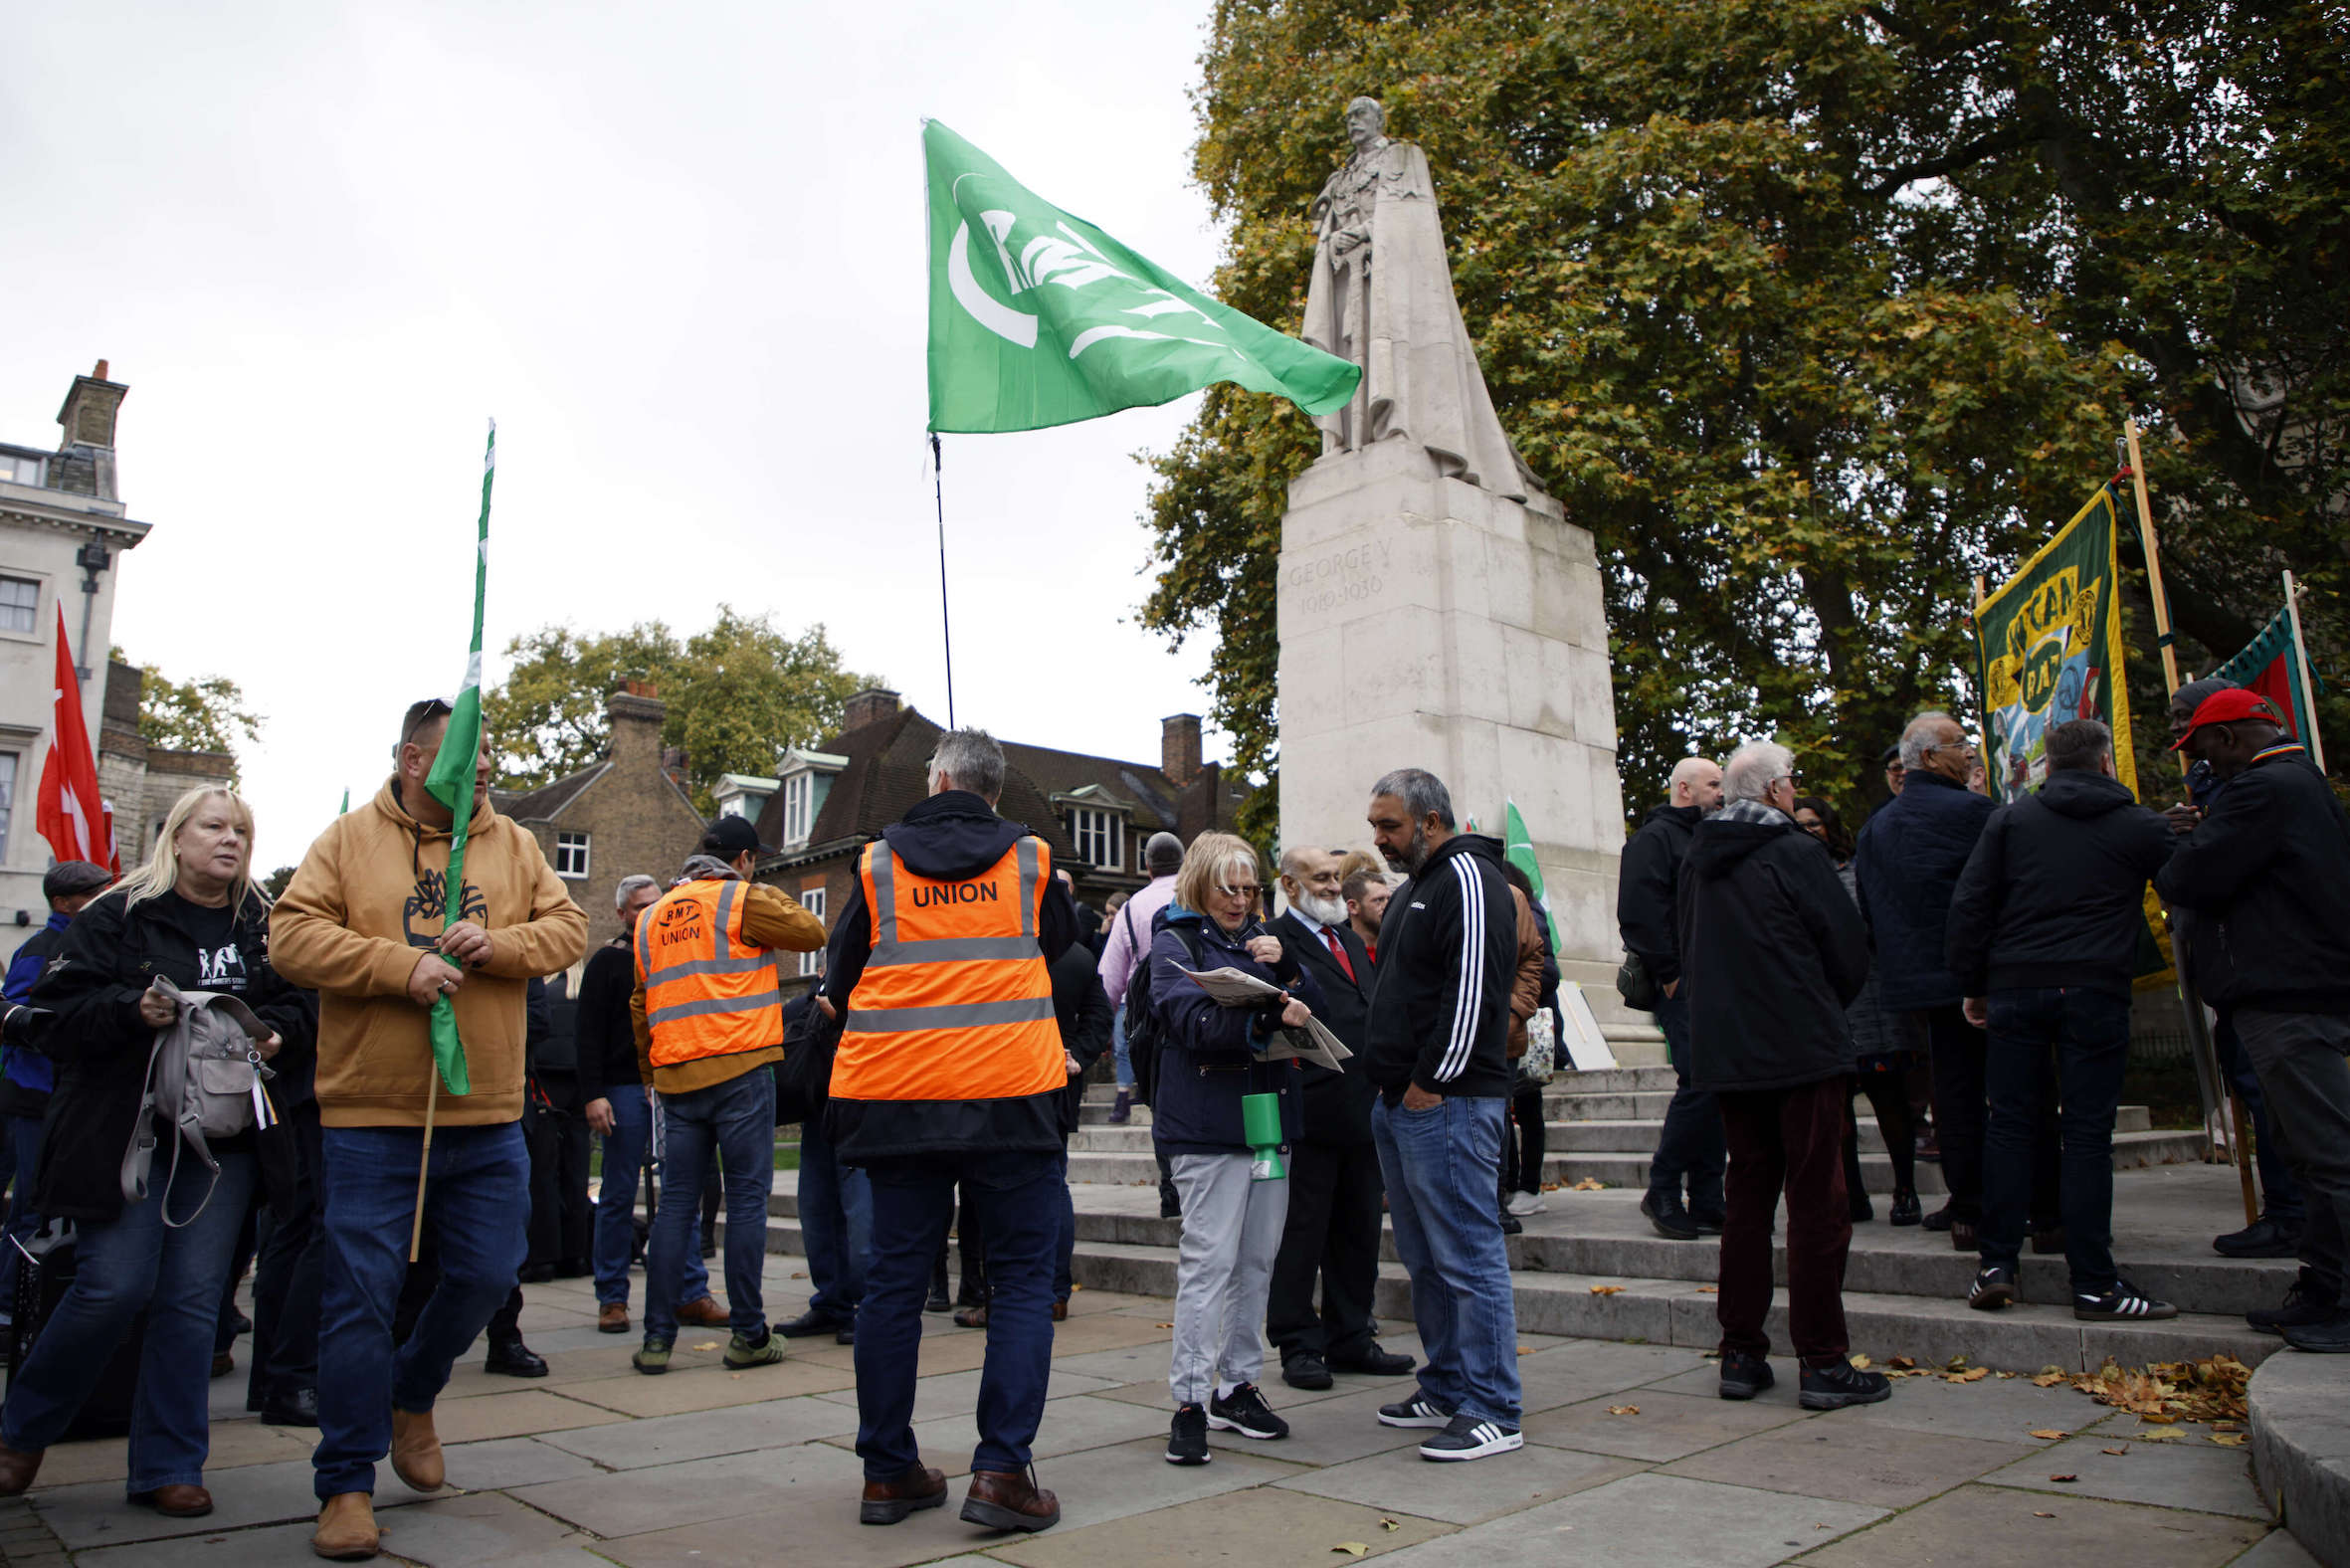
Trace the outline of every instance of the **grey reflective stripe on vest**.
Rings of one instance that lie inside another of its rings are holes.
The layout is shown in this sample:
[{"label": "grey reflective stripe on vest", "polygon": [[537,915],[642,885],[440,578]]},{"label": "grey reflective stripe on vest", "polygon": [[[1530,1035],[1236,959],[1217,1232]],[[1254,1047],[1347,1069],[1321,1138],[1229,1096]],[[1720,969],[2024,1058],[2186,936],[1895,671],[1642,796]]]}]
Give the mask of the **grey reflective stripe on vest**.
[{"label": "grey reflective stripe on vest", "polygon": [[779,994],[772,990],[741,997],[714,997],[653,1009],[648,1014],[648,1025],[655,1025],[672,1022],[685,1018],[723,1013],[754,1013],[779,1004]]},{"label": "grey reflective stripe on vest", "polygon": [[1052,1020],[1055,1016],[1051,997],[975,1003],[874,1010],[854,1010],[849,1028],[850,1034],[883,1034],[935,1029],[964,1029]]},{"label": "grey reflective stripe on vest", "polygon": [[771,953],[762,951],[752,956],[679,961],[654,970],[647,978],[648,987],[695,975],[751,973],[768,967],[775,961]]},{"label": "grey reflective stripe on vest", "polygon": [[1038,879],[1038,850],[1040,841],[1032,836],[1024,836],[1016,846],[1023,936],[1034,939],[1036,935],[1036,901]]},{"label": "grey reflective stripe on vest", "polygon": [[868,849],[868,864],[875,889],[875,951],[868,963],[878,960],[882,949],[900,945],[895,942],[894,854],[884,841],[877,841]]},{"label": "grey reflective stripe on vest", "polygon": [[721,885],[715,911],[714,952],[717,959],[724,960],[732,956],[727,937],[728,923],[741,883],[733,880],[726,880]]},{"label": "grey reflective stripe on vest", "polygon": [[986,961],[1022,961],[1042,954],[1034,936],[1014,937],[941,938],[922,941],[893,941],[877,944],[868,960],[868,967],[930,962]]}]

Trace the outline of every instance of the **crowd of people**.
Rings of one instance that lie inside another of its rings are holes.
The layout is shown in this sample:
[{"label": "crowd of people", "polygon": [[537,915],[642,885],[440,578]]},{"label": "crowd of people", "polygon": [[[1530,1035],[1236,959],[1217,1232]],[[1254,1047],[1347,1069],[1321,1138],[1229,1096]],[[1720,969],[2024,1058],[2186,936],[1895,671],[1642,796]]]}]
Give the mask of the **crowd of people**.
[{"label": "crowd of people", "polygon": [[[619,882],[620,937],[588,956],[587,922],[526,832],[491,809],[479,757],[462,887],[446,884],[455,814],[425,789],[451,715],[433,701],[408,709],[383,789],[318,837],[275,905],[252,881],[253,816],[231,791],[191,790],[130,878],[72,862],[48,874],[51,918],[10,967],[1,1102],[15,1162],[7,1235],[28,1243],[71,1221],[75,1270],[0,1403],[0,1495],[26,1490],[144,1314],[129,1415],[128,1500],[178,1517],[209,1513],[207,1382],[231,1342],[243,1254],[256,1253],[251,1403],[274,1423],[316,1426],[317,1554],[374,1556],[376,1465],[427,1493],[448,1482],[433,1411],[456,1361],[488,1331],[490,1370],[544,1376],[517,1329],[522,1281],[592,1272],[602,1331],[640,1334],[634,1369],[666,1374],[681,1325],[727,1328],[724,1365],[749,1373],[817,1334],[854,1346],[865,1523],[891,1525],[948,1497],[911,1430],[925,1311],[946,1311],[949,1231],[963,1247],[962,1320],[986,1329],[965,1521],[1033,1532],[1061,1517],[1032,1467],[1076,1238],[1068,1153],[1088,1069],[1115,1060],[1114,1123],[1148,1103],[1166,1217],[1179,1219],[1166,1460],[1207,1465],[1211,1430],[1275,1443],[1291,1430],[1264,1389],[1269,1341],[1288,1387],[1417,1376],[1375,1419],[1424,1432],[1423,1459],[1470,1462],[1523,1447],[1508,1234],[1543,1206],[1542,1093],[1518,1062],[1560,1005],[1549,915],[1495,840],[1460,829],[1444,782],[1406,767],[1370,785],[1364,826],[1378,854],[1286,845],[1274,892],[1254,847],[1227,833],[1149,839],[1145,886],[1093,916],[1044,840],[999,815],[1004,753],[980,730],[940,738],[923,800],[865,848],[832,925],[754,874],[766,849],[743,817],[714,818],[682,869]],[[2023,1242],[2066,1256],[2074,1316],[2095,1322],[2172,1316],[2113,1260],[2111,1147],[2148,885],[2160,895],[2257,1125],[2268,1211],[2215,1246],[2231,1256],[2298,1256],[2303,1270],[2283,1304],[2249,1316],[2301,1350],[2350,1349],[2344,1247],[2350,1197],[2350,817],[2252,692],[2183,687],[2173,723],[2193,799],[2158,814],[2118,783],[2106,727],[2077,719],[2048,732],[2046,784],[2004,807],[1980,792],[1980,759],[1952,717],[1921,713],[1886,759],[1890,798],[1854,836],[1775,742],[1682,762],[1625,851],[1619,907],[1627,1001],[1655,1012],[1676,1078],[1640,1210],[1661,1237],[1719,1240],[1720,1396],[1748,1400],[1769,1386],[1776,1214],[1785,1207],[1789,1330],[1806,1409],[1885,1400],[1888,1380],[1852,1364],[1841,1291],[1854,1223],[1870,1221],[1855,1098],[1866,1098],[1892,1172],[1891,1224],[1940,1231],[1979,1260],[1970,1305],[2011,1306]],[[251,1100],[186,1162],[153,1067],[168,1051],[196,1057],[218,998],[242,1031],[221,1063]],[[799,1205],[813,1295],[798,1317],[769,1323],[761,1278],[776,1126],[800,1123]],[[1382,1347],[1372,1309],[1383,1223],[1407,1272],[1422,1360]],[[453,1008],[471,1091],[441,1095],[431,1015]],[[778,955],[823,951],[821,984],[787,1003]],[[548,980],[585,963],[558,1054]],[[711,1205],[726,1213],[720,1302],[703,1264]],[[1949,1199],[1925,1214],[1914,1170],[1938,1158]],[[604,1141],[593,1211],[583,1199],[587,1132]],[[636,1194],[652,1163],[662,1176],[641,1237]],[[1341,1068],[1311,1059],[1316,1030],[1351,1054]]]}]

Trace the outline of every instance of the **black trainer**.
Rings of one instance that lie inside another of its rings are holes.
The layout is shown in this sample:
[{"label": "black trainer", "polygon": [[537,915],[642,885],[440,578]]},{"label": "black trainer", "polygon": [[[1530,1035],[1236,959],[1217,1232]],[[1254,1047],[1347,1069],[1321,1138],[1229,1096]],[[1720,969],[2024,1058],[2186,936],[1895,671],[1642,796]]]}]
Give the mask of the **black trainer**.
[{"label": "black trainer", "polygon": [[1847,1361],[1841,1359],[1824,1367],[1803,1366],[1799,1404],[1807,1410],[1825,1411],[1884,1401],[1891,1395],[1890,1380],[1878,1373],[1855,1368]]},{"label": "black trainer", "polygon": [[2148,1296],[2127,1281],[2118,1280],[2101,1293],[2073,1292],[2073,1307],[2075,1319],[2083,1321],[2144,1320],[2177,1318],[2178,1309],[2175,1305]]},{"label": "black trainer", "polygon": [[1282,1378],[1289,1386],[1308,1391],[1325,1391],[1335,1386],[1332,1373],[1322,1356],[1310,1351],[1301,1351],[1283,1361]]},{"label": "black trainer", "polygon": [[1417,1389],[1409,1398],[1380,1407],[1377,1418],[1381,1424],[1398,1428],[1446,1428],[1454,1421],[1453,1413],[1445,1409],[1423,1392]]},{"label": "black trainer", "polygon": [[2252,1309],[2246,1314],[2247,1323],[2257,1331],[2279,1334],[2286,1326],[2304,1326],[2329,1320],[2339,1310],[2338,1303],[2323,1290],[2312,1271],[2304,1267],[2284,1294],[2281,1304],[2277,1307]]},{"label": "black trainer", "polygon": [[2215,1238],[2212,1245],[2215,1251],[2224,1256],[2237,1259],[2291,1258],[2298,1256],[2301,1243],[2301,1228],[2281,1222],[2264,1214],[2252,1226]]},{"label": "black trainer", "polygon": [[1181,1466],[1200,1466],[1211,1463],[1211,1455],[1207,1444],[1208,1414],[1199,1404],[1186,1404],[1178,1408],[1173,1418],[1166,1458],[1169,1463]]},{"label": "black trainer", "polygon": [[1722,1234],[1726,1220],[1725,1209],[1692,1207],[1687,1210],[1687,1221],[1703,1236],[1718,1236]]},{"label": "black trainer", "polygon": [[2015,1304],[2018,1298],[2014,1269],[2005,1265],[1987,1265],[1980,1270],[1973,1282],[1967,1300],[1969,1306],[1978,1310],[1997,1310]]},{"label": "black trainer", "polygon": [[2337,1308],[2329,1317],[2311,1322],[2297,1322],[2283,1326],[2279,1331],[2289,1347],[2299,1351],[2318,1353],[2350,1353],[2350,1312]]},{"label": "black trainer", "polygon": [[1720,1365],[1719,1398],[1740,1401],[1752,1399],[1775,1385],[1775,1377],[1767,1359],[1738,1352],[1724,1352]]},{"label": "black trainer", "polygon": [[1454,1417],[1443,1431],[1420,1445],[1419,1454],[1425,1460],[1443,1462],[1472,1461],[1496,1454],[1519,1450],[1524,1444],[1518,1428],[1462,1414]]},{"label": "black trainer", "polygon": [[1233,1431],[1253,1440],[1267,1441],[1284,1438],[1289,1434],[1288,1424],[1270,1409],[1257,1385],[1245,1383],[1236,1387],[1229,1396],[1212,1396],[1208,1409],[1208,1424],[1212,1429]]},{"label": "black trainer", "polygon": [[1698,1239],[1701,1233],[1691,1221],[1677,1194],[1665,1194],[1653,1190],[1642,1197],[1640,1212],[1647,1218],[1658,1235],[1669,1240],[1685,1241]]}]

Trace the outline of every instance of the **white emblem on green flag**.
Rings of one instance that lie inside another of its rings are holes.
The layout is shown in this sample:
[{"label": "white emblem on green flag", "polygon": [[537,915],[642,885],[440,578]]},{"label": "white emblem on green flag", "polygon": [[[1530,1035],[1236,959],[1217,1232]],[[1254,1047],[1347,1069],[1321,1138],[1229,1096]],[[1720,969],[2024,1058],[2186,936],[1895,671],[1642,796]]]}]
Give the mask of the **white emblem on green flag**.
[{"label": "white emblem on green flag", "polygon": [[935,432],[1009,432],[1073,423],[1133,407],[1158,405],[1221,380],[1286,397],[1310,415],[1345,406],[1361,377],[1360,367],[1286,336],[1202,294],[1086,222],[1036,197],[981,151],[934,119],[923,131],[928,192],[930,429]]},{"label": "white emblem on green flag", "polygon": [[[464,868],[471,817],[475,810],[476,768],[482,734],[480,686],[485,617],[488,535],[495,457],[494,421],[490,422],[483,474],[482,502],[478,526],[477,572],[471,642],[464,685],[456,700],[425,788],[454,814],[453,836],[443,893],[443,928],[464,917]],[[431,1040],[437,1068],[451,1094],[470,1093],[470,1076],[450,997],[445,993],[436,998],[431,1011]]]}]

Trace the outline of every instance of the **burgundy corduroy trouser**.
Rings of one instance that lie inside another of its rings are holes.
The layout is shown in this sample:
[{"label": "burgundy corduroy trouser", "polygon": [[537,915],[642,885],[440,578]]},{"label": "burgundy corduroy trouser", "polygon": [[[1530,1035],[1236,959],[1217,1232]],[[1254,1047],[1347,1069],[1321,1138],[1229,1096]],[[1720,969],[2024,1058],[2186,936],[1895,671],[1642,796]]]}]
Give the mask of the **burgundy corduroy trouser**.
[{"label": "burgundy corduroy trouser", "polygon": [[1717,1304],[1722,1351],[1765,1357],[1771,1347],[1765,1324],[1773,1293],[1773,1217],[1783,1191],[1786,1197],[1790,1335],[1795,1353],[1807,1364],[1822,1365],[1845,1357],[1849,1350],[1842,1292],[1852,1230],[1841,1154],[1847,1083],[1842,1077],[1790,1088],[1718,1093],[1728,1150],[1725,1192],[1727,1210],[1721,1245]]}]

